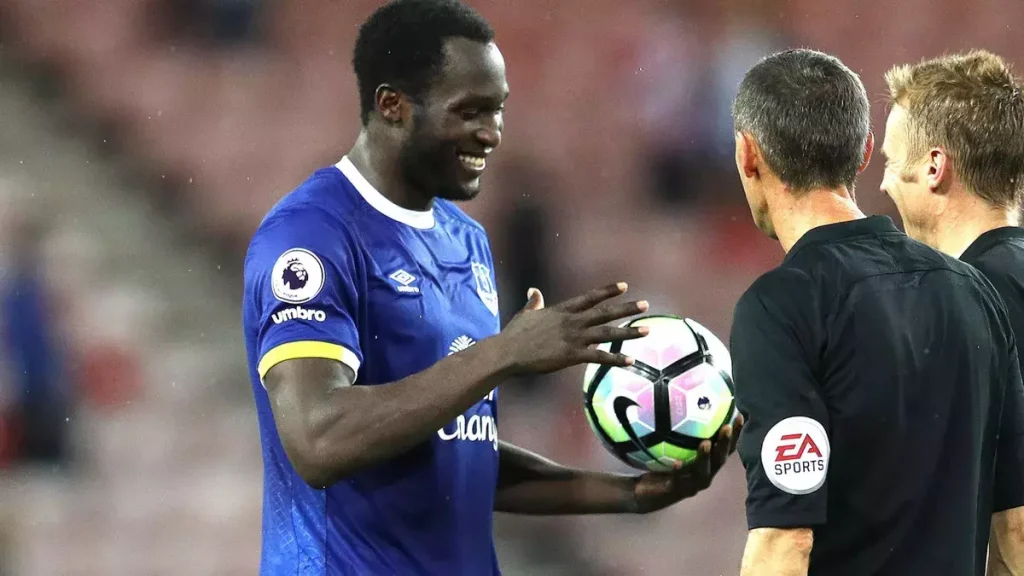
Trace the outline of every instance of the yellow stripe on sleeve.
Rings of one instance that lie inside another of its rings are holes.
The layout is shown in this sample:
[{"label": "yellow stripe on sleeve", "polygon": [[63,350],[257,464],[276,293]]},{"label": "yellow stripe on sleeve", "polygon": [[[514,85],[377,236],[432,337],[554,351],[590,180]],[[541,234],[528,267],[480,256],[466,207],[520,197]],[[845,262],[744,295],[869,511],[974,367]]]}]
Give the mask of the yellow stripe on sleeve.
[{"label": "yellow stripe on sleeve", "polygon": [[319,358],[337,360],[350,367],[354,372],[358,372],[360,364],[359,360],[355,353],[340,345],[316,341],[299,341],[280,345],[267,352],[260,361],[258,367],[258,371],[261,381],[272,367],[286,360],[308,358]]}]

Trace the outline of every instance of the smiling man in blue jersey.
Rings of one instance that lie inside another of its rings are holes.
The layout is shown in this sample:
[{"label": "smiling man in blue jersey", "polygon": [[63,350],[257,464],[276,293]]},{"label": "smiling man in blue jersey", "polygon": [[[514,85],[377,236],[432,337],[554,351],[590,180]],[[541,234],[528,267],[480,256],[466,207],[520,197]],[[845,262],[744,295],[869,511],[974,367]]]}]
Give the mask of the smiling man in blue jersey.
[{"label": "smiling man in blue jersey", "polygon": [[456,0],[397,0],[377,10],[361,27],[353,58],[360,94],[362,129],[356,143],[338,164],[318,171],[271,209],[253,238],[246,258],[243,321],[262,444],[265,475],[261,575],[500,575],[493,540],[493,511],[529,514],[647,513],[704,490],[735,448],[733,427],[725,425],[694,466],[669,475],[647,474],[634,477],[569,469],[498,440],[497,386],[508,377],[524,373],[545,373],[588,362],[625,366],[632,359],[595,349],[594,344],[643,337],[645,330],[609,325],[648,309],[646,303],[616,300],[627,288],[621,282],[546,308],[540,291],[530,291],[525,308],[501,331],[493,264],[486,231],[453,204],[476,197],[488,155],[500,146],[507,86],[504,62],[486,20]]}]

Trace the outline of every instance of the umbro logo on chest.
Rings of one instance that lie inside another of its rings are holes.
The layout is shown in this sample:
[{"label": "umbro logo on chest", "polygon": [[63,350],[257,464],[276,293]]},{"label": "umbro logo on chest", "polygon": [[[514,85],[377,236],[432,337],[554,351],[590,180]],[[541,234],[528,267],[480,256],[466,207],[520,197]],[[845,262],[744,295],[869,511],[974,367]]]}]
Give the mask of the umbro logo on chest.
[{"label": "umbro logo on chest", "polygon": [[[497,316],[499,311],[498,296],[489,268],[477,262],[473,262],[471,266],[473,281],[473,288],[483,304],[493,315]],[[396,290],[403,293],[420,293],[420,288],[417,284],[420,279],[403,269],[398,269],[390,274],[388,278]]]},{"label": "umbro logo on chest", "polygon": [[399,292],[412,293],[419,293],[420,291],[419,287],[412,284],[417,283],[417,278],[403,269],[399,269],[388,276],[395,287]]}]

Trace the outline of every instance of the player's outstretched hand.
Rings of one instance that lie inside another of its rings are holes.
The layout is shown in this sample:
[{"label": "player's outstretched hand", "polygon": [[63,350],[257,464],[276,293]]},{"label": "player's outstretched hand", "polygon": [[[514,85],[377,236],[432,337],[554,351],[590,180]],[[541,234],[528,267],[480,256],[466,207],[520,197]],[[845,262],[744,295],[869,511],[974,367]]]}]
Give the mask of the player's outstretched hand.
[{"label": "player's outstretched hand", "polygon": [[692,464],[673,472],[662,473],[650,472],[637,477],[634,493],[638,513],[647,513],[662,509],[679,501],[693,496],[709,487],[713,479],[737,447],[737,442],[744,423],[743,417],[739,414],[731,424],[726,424],[720,428],[714,442],[705,440],[700,447],[700,455]]},{"label": "player's outstretched hand", "polygon": [[616,354],[596,349],[595,344],[640,338],[648,333],[647,327],[619,327],[606,324],[644,312],[648,309],[647,301],[617,302],[610,300],[625,293],[627,289],[626,283],[618,283],[590,291],[550,307],[545,307],[542,293],[536,287],[528,290],[528,303],[508,324],[500,336],[512,357],[515,368],[520,372],[545,373],[557,371],[577,364],[594,363],[616,366],[627,366],[634,360],[622,354]]}]

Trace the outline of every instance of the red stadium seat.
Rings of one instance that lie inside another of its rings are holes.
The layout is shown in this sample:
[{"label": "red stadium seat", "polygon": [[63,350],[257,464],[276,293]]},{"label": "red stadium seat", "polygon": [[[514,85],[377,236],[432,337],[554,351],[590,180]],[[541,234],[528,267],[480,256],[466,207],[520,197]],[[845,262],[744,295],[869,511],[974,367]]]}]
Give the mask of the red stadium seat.
[{"label": "red stadium seat", "polygon": [[114,410],[139,397],[142,379],[138,357],[119,346],[101,343],[97,343],[84,350],[81,354],[79,381],[82,395],[90,405],[99,408]]}]

